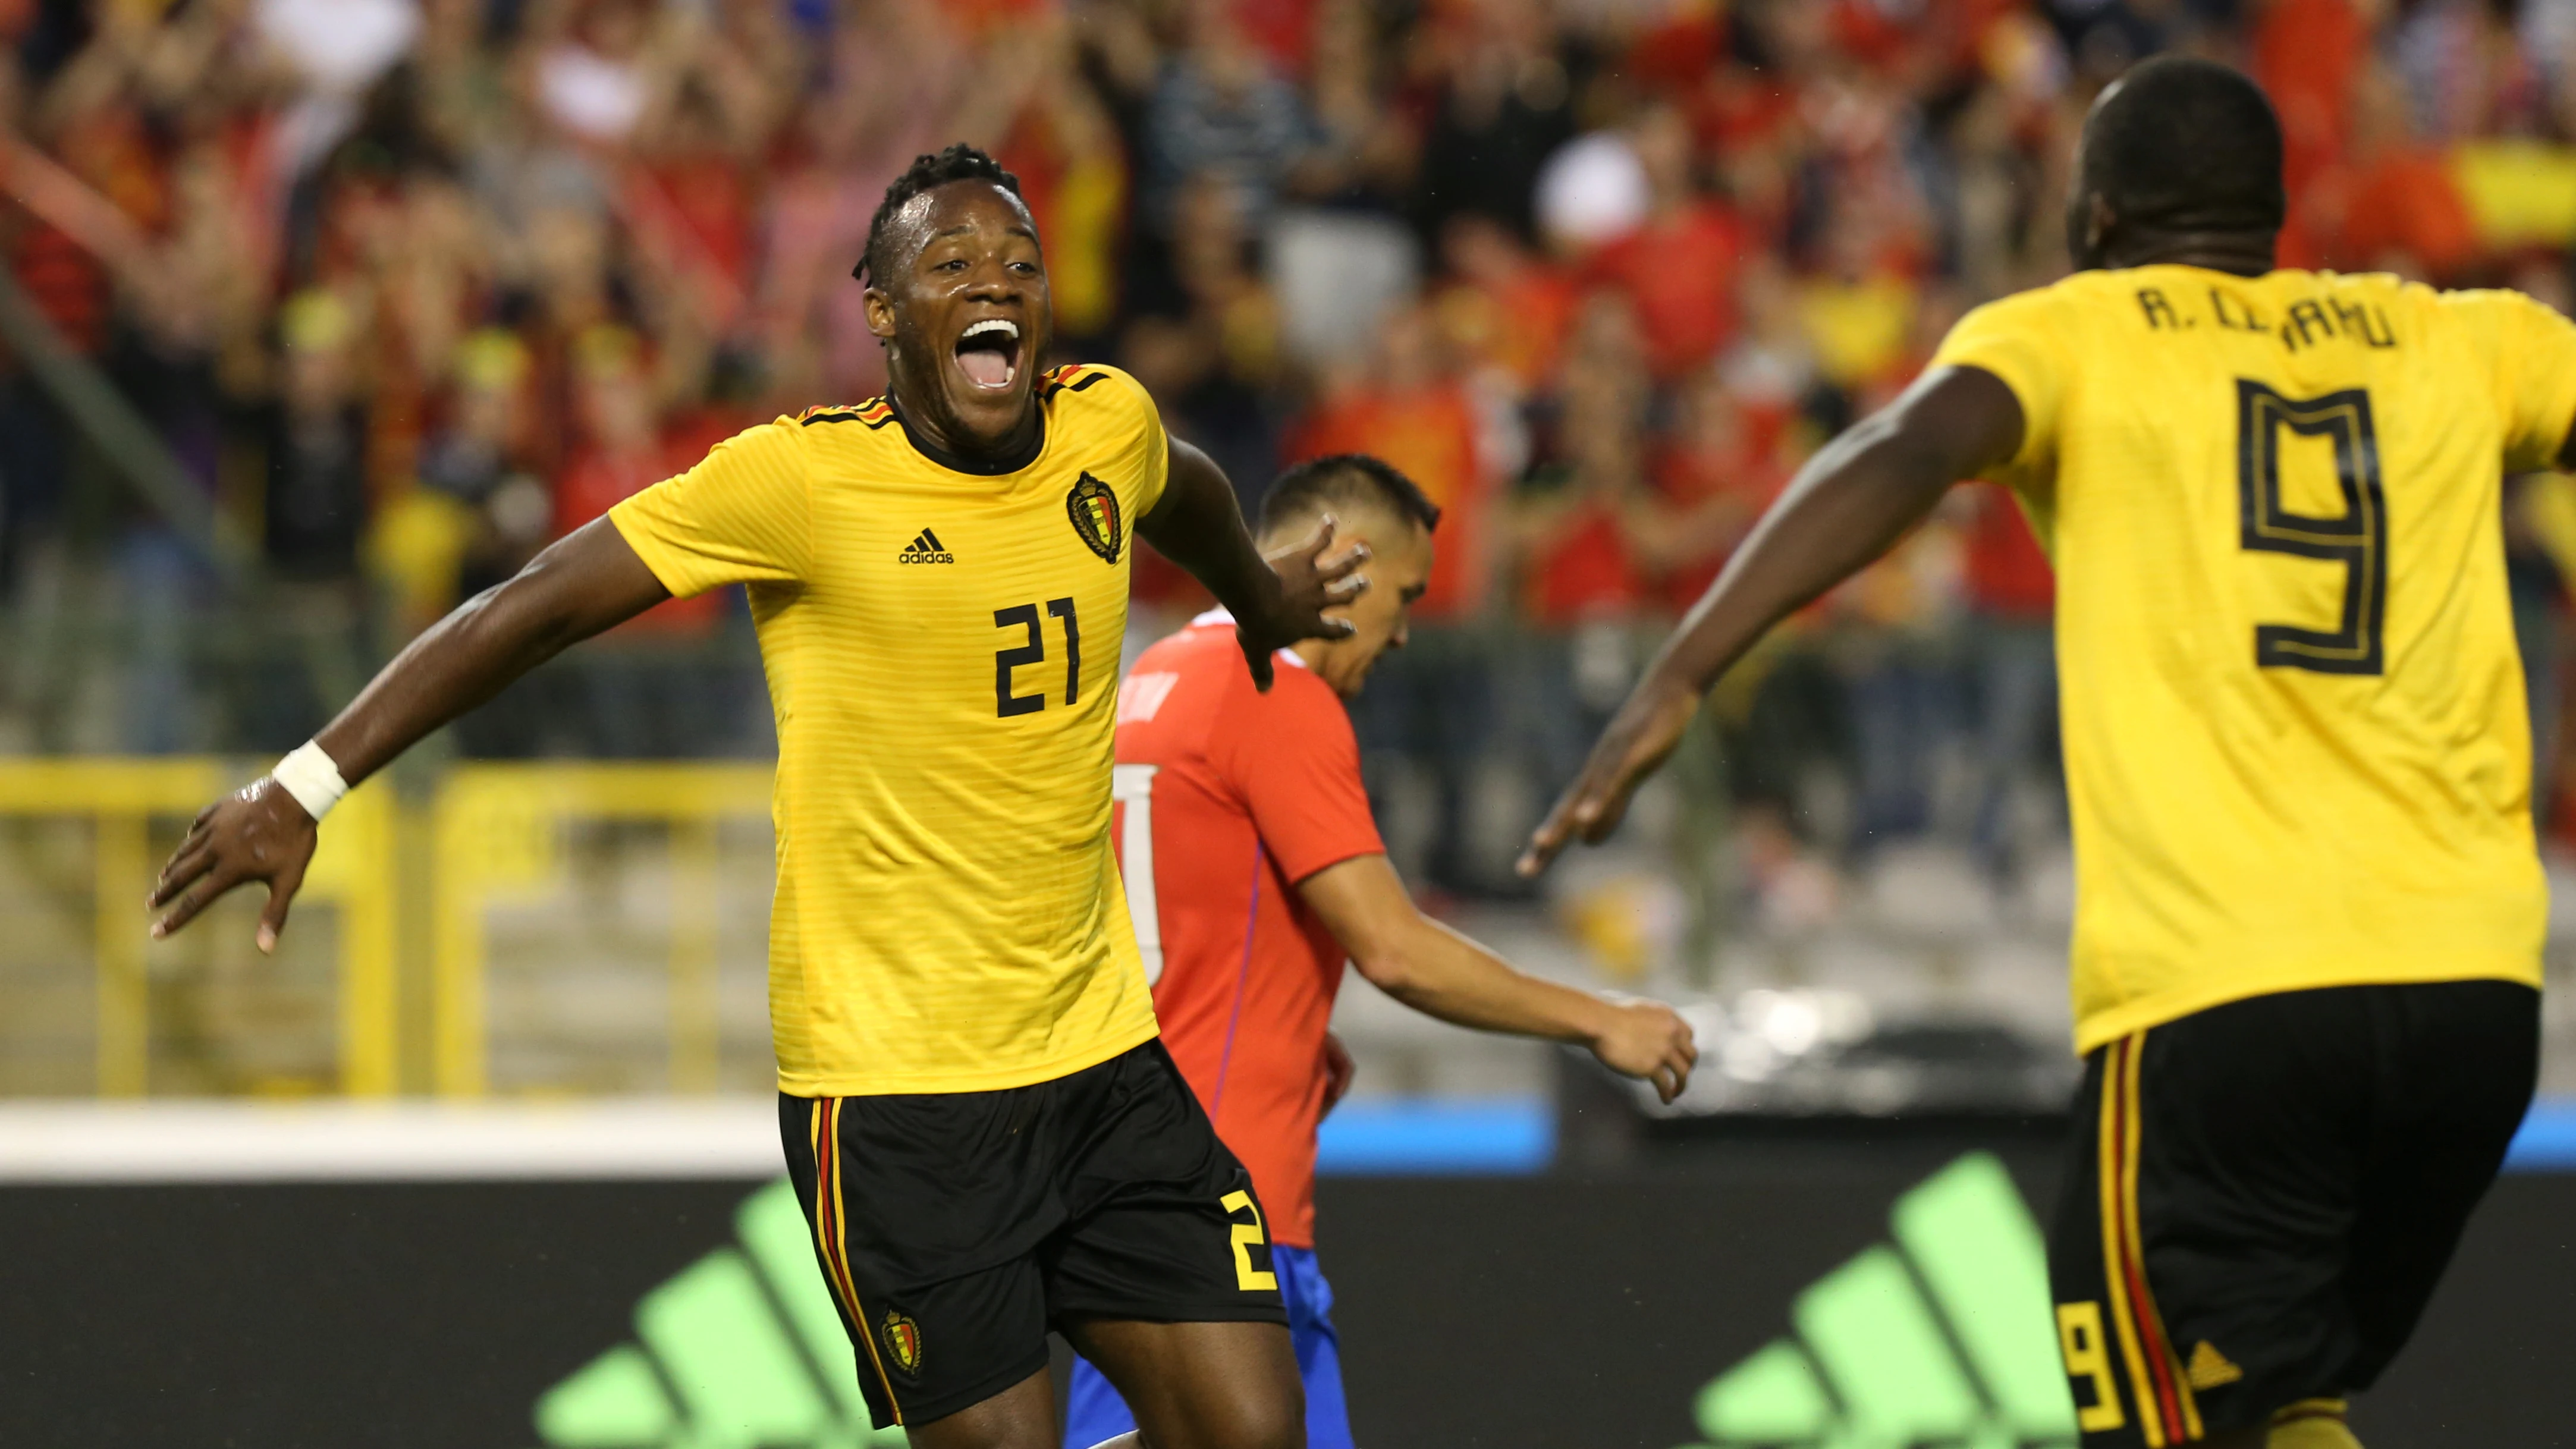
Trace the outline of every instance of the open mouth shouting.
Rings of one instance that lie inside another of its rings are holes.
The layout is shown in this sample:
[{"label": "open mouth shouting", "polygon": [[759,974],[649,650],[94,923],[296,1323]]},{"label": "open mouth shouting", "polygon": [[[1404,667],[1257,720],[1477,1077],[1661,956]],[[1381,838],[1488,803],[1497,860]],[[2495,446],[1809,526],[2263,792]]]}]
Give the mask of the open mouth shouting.
[{"label": "open mouth shouting", "polygon": [[1006,319],[988,318],[967,327],[954,348],[960,370],[973,388],[997,393],[1009,389],[1020,374],[1022,339],[1020,326]]}]

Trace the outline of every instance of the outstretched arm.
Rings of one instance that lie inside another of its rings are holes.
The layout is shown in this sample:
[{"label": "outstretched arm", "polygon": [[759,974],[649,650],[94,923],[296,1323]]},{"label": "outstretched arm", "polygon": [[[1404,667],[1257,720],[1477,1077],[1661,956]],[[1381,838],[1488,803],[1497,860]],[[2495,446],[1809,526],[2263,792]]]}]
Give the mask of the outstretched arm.
[{"label": "outstretched arm", "polygon": [[[461,605],[407,646],[313,741],[352,787],[433,730],[475,706],[553,655],[670,597],[608,518],[584,526],[538,555],[517,576]],[[249,880],[267,881],[271,891],[258,933],[259,948],[271,951],[316,843],[316,821],[273,776],[259,780],[202,811],[160,878],[149,905],[168,911],[152,928],[156,937],[181,929],[214,899]]]},{"label": "outstretched arm", "polygon": [[1652,1082],[1663,1100],[1669,1103],[1682,1092],[1696,1058],[1692,1030],[1672,1009],[1654,1001],[1619,1003],[1519,972],[1483,945],[1420,913],[1384,855],[1368,854],[1341,861],[1301,881],[1296,889],[1322,918],[1363,976],[1406,1005],[1452,1024],[1584,1045],[1613,1070]]},{"label": "outstretched arm", "polygon": [[1884,409],[1843,433],[1811,459],[1663,646],[1595,746],[1582,773],[1535,832],[1517,867],[1524,876],[1535,876],[1574,838],[1597,844],[1617,826],[1633,791],[1674,749],[1710,685],[1774,624],[1881,555],[1929,511],[1952,484],[2008,462],[2020,448],[2024,424],[2019,401],[2001,379],[1979,368],[1956,366],[1930,372]]},{"label": "outstretched arm", "polygon": [[1303,638],[1345,636],[1353,627],[1345,620],[1322,618],[1323,607],[1348,601],[1368,585],[1355,571],[1367,558],[1367,549],[1356,545],[1331,561],[1322,560],[1335,531],[1329,517],[1306,539],[1267,561],[1256,549],[1225,474],[1200,449],[1173,438],[1166,487],[1157,505],[1138,522],[1138,533],[1201,581],[1236,618],[1239,640],[1257,686],[1266,692],[1272,684],[1272,653]]}]

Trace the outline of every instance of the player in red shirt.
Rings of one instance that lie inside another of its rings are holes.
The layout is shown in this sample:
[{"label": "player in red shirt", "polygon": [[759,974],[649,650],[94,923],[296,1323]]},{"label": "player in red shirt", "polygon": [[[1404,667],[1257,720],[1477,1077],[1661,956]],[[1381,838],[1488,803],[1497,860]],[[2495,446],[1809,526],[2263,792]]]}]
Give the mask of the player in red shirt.
[{"label": "player in red shirt", "polygon": [[[1348,1080],[1349,1064],[1326,1031],[1346,959],[1374,984],[1413,1008],[1460,1025],[1583,1044],[1612,1069],[1653,1081],[1667,1102],[1681,1091],[1696,1057],[1689,1026],[1661,1003],[1612,1001],[1517,972],[1484,947],[1419,913],[1385,856],[1362,786],[1356,740],[1342,701],[1359,691],[1378,656],[1405,643],[1409,609],[1430,580],[1437,509],[1403,473],[1375,458],[1345,453],[1302,463],[1273,483],[1262,512],[1264,543],[1304,533],[1322,516],[1369,549],[1371,587],[1334,613],[1349,617],[1351,636],[1281,651],[1273,690],[1255,690],[1227,614],[1213,611],[1143,653],[1120,690],[1115,768],[1116,830],[1133,922],[1150,973],[1165,1045],[1254,1181],[1306,1389],[1309,1449],[1349,1449],[1328,1286],[1314,1264],[1312,1187],[1318,1123]],[[1067,1445],[1083,1449],[1134,1427],[1127,1407],[1100,1374],[1077,1360],[1068,1403]]]}]

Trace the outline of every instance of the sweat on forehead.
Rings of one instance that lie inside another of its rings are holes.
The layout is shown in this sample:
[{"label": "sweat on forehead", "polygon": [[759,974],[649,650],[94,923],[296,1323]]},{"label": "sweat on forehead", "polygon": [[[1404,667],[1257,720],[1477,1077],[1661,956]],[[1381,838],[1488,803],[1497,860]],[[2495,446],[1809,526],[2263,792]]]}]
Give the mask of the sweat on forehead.
[{"label": "sweat on forehead", "polygon": [[[1020,223],[1034,236],[1034,221],[1024,200],[1014,191],[980,178],[961,178],[920,192],[908,198],[887,215],[882,228],[870,245],[871,271],[892,271],[910,264],[935,236],[933,217],[942,200],[969,188],[988,196],[999,196],[1016,212]],[[887,265],[881,269],[872,264],[879,258]]]}]

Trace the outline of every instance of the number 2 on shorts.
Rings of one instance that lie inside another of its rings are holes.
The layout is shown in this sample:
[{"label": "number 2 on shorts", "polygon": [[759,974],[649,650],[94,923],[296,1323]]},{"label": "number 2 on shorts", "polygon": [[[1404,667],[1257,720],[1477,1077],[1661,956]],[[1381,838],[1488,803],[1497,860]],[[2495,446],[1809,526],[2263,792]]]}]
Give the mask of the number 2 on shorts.
[{"label": "number 2 on shorts", "polygon": [[1250,1249],[1255,1246],[1266,1246],[1266,1237],[1257,1206],[1247,1191],[1237,1190],[1225,1196],[1220,1203],[1230,1213],[1249,1211],[1254,1219],[1251,1224],[1235,1223],[1232,1228],[1231,1237],[1239,1288],[1243,1291],[1276,1291],[1277,1285],[1275,1273],[1256,1270],[1252,1267]]}]

